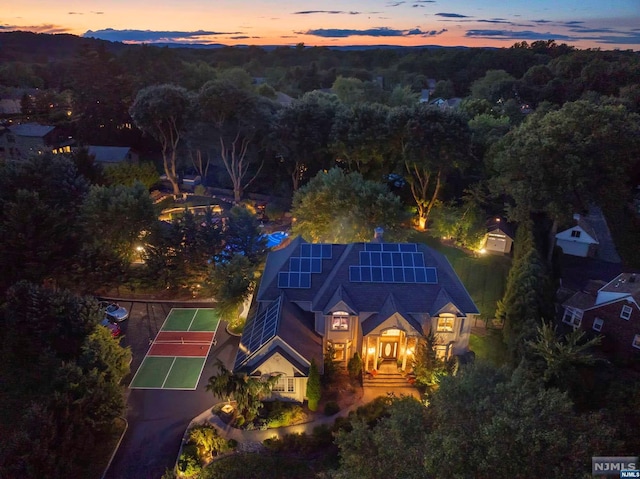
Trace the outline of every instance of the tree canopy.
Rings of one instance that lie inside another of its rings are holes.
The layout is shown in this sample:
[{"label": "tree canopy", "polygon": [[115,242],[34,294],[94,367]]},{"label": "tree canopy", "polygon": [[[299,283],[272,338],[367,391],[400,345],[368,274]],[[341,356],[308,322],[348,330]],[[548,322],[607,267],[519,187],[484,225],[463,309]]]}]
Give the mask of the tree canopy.
[{"label": "tree canopy", "polygon": [[364,179],[358,172],[345,173],[340,168],[334,168],[326,172],[321,172],[306,185],[295,193],[293,201],[292,214],[295,219],[292,229],[293,233],[313,242],[322,242],[345,243],[370,240],[373,236],[375,228],[382,227],[390,241],[401,240],[405,231],[402,226],[408,216],[398,197],[388,191],[385,185]]}]

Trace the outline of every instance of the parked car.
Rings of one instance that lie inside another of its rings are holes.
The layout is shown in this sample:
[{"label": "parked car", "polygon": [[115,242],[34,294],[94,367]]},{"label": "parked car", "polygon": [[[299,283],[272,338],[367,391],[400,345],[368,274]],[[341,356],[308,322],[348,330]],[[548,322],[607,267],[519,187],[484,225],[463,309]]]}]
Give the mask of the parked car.
[{"label": "parked car", "polygon": [[100,324],[110,330],[111,334],[115,338],[120,336],[122,332],[120,327],[119,324],[111,322],[108,318],[104,318],[101,322]]},{"label": "parked car", "polygon": [[129,313],[127,309],[114,302],[102,302],[101,305],[104,309],[105,313],[105,317],[112,322],[117,323],[124,321],[129,318]]}]

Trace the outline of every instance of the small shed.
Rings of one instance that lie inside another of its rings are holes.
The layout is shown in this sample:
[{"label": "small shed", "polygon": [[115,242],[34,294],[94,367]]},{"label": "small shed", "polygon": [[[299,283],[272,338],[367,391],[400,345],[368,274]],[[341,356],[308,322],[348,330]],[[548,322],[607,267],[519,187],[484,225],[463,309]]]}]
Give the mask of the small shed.
[{"label": "small shed", "polygon": [[503,218],[497,217],[491,219],[487,224],[487,232],[484,239],[483,248],[487,253],[510,254],[513,245],[514,235],[514,228]]},{"label": "small shed", "polygon": [[578,214],[574,214],[574,219],[577,224],[556,234],[556,245],[561,248],[564,254],[582,257],[591,257],[595,256],[599,242],[592,226],[587,222],[585,218]]}]

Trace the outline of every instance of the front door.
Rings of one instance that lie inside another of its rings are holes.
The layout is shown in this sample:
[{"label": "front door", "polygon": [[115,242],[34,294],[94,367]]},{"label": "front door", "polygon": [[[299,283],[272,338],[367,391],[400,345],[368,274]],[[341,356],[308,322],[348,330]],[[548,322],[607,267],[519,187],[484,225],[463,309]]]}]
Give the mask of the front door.
[{"label": "front door", "polygon": [[398,342],[396,341],[381,341],[381,357],[384,359],[397,359]]}]

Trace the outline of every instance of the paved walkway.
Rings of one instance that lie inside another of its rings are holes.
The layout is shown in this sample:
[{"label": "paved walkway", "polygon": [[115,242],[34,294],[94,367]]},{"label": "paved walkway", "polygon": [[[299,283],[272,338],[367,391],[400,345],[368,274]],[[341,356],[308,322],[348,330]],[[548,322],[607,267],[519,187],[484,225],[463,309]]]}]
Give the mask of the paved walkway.
[{"label": "paved walkway", "polygon": [[597,206],[591,205],[586,219],[595,231],[599,244],[597,249],[596,258],[609,263],[621,263],[621,259],[618,254],[608,226],[602,210]]},{"label": "paved walkway", "polygon": [[281,438],[289,434],[298,434],[302,433],[311,434],[316,427],[322,425],[332,425],[338,417],[347,417],[349,413],[381,396],[385,396],[392,391],[397,397],[404,396],[412,396],[418,399],[420,398],[418,391],[413,387],[401,388],[395,388],[391,391],[378,387],[363,388],[363,394],[355,403],[331,416],[318,416],[315,420],[293,426],[263,430],[254,430],[250,431],[233,428],[225,423],[209,409],[193,419],[187,430],[193,425],[208,422],[216,428],[222,437],[237,441],[239,450],[260,450],[265,439],[277,437]]}]

